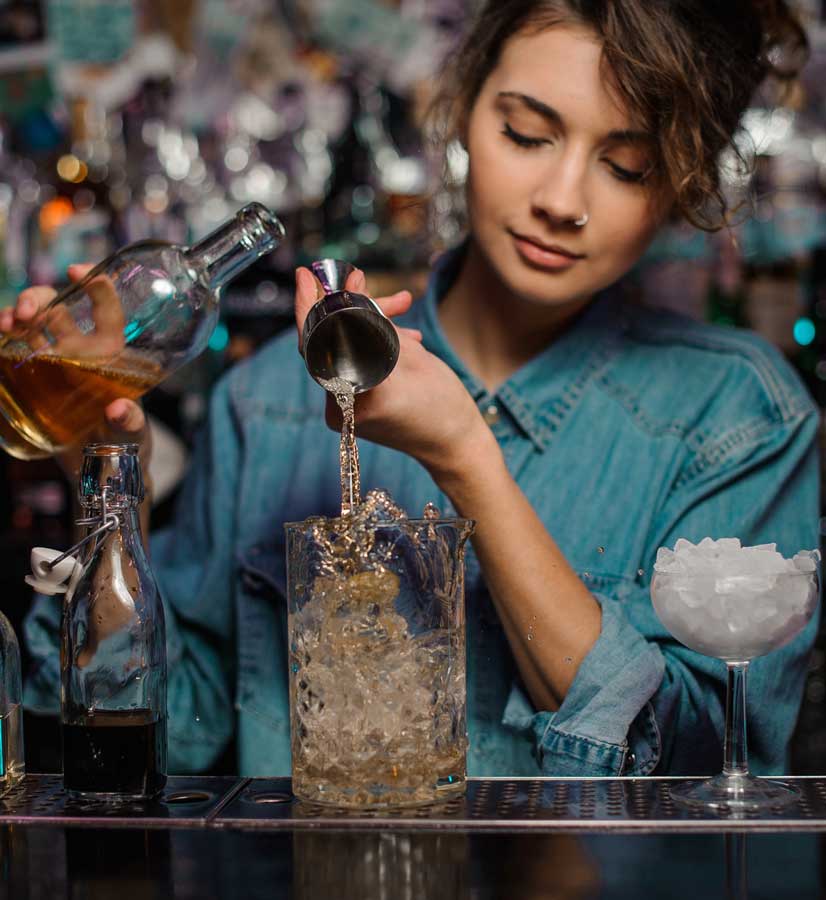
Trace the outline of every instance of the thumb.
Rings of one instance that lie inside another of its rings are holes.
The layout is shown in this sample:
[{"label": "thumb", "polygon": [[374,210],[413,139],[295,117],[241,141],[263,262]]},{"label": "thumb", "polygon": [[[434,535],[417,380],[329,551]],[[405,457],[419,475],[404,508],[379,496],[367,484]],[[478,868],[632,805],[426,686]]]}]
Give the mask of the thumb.
[{"label": "thumb", "polygon": [[90,263],[77,263],[68,266],[67,271],[69,278],[72,282],[76,282],[80,281],[94,268],[94,264]]},{"label": "thumb", "polygon": [[315,278],[308,268],[299,267],[296,272],[295,315],[299,344],[301,350],[302,335],[305,321],[308,313],[319,297],[318,285]]},{"label": "thumb", "polygon": [[115,438],[127,441],[141,442],[145,436],[146,428],[146,419],[142,407],[133,401],[123,398],[111,402],[104,411],[107,424],[112,431]]}]

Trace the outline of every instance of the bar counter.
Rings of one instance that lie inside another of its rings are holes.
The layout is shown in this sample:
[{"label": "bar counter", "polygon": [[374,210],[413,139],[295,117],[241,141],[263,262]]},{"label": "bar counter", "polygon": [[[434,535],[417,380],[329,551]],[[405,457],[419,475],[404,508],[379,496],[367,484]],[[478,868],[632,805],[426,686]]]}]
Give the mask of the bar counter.
[{"label": "bar counter", "polygon": [[681,809],[672,803],[668,789],[673,779],[469,779],[466,796],[428,807],[377,813],[349,812],[294,800],[288,778],[171,777],[161,798],[150,803],[118,805],[74,799],[63,793],[60,775],[29,775],[24,783],[0,801],[0,866],[3,898],[85,898],[317,898],[404,900],[408,898],[504,898],[515,900],[546,898],[826,897],[823,859],[826,846],[826,777],[786,778],[802,791],[796,804],[764,814],[713,816]]}]

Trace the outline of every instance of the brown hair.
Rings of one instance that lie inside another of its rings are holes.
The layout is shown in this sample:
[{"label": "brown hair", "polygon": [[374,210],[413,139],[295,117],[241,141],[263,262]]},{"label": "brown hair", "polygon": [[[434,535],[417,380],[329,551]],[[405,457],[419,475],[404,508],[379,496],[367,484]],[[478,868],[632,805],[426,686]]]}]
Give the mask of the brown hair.
[{"label": "brown hair", "polygon": [[719,176],[720,155],[729,147],[744,161],[732,141],[741,117],[758,86],[771,74],[784,83],[794,80],[806,58],[808,46],[804,30],[784,0],[487,0],[458,51],[451,56],[430,115],[441,143],[460,136],[467,115],[508,40],[518,33],[533,33],[566,21],[593,29],[603,43],[603,61],[608,75],[633,116],[655,137],[656,174],[674,190],[677,210],[691,223],[706,230],[716,230],[726,224],[728,207]]}]

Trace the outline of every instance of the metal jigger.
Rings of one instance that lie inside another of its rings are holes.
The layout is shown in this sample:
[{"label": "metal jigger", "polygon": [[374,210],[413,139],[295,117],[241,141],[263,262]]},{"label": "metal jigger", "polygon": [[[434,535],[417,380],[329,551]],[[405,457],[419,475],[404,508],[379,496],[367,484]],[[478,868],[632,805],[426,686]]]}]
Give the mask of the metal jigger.
[{"label": "metal jigger", "polygon": [[303,329],[303,356],[310,375],[326,389],[332,379],[341,379],[352,385],[355,393],[367,391],[382,382],[395,367],[399,353],[398,335],[391,321],[370,297],[343,289],[347,278],[354,269],[348,262],[332,259],[324,259],[312,263],[311,267],[326,293],[309,311]]}]

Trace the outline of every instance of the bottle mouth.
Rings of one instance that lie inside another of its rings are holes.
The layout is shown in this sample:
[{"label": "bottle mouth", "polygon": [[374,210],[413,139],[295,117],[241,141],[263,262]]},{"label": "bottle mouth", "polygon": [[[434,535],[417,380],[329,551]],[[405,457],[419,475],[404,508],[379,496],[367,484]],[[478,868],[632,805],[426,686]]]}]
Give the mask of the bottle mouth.
[{"label": "bottle mouth", "polygon": [[104,457],[126,455],[137,455],[139,450],[139,445],[135,443],[96,442],[84,445],[83,452],[84,456],[97,457]]},{"label": "bottle mouth", "polygon": [[138,453],[138,443],[95,442],[85,446],[78,482],[78,497],[82,506],[97,505],[101,503],[104,492],[107,496],[107,506],[125,502],[124,498],[129,498],[139,504],[145,496],[145,491]]},{"label": "bottle mouth", "polygon": [[268,239],[269,249],[273,249],[283,241],[286,232],[284,226],[275,214],[261,203],[253,202],[243,207],[237,214],[236,218],[243,223],[245,227],[251,231],[255,244],[264,239]]}]

